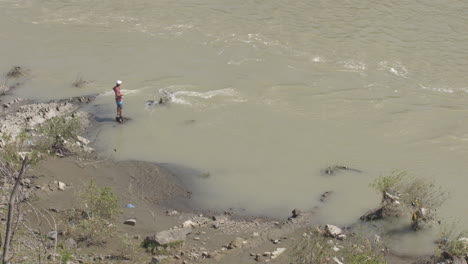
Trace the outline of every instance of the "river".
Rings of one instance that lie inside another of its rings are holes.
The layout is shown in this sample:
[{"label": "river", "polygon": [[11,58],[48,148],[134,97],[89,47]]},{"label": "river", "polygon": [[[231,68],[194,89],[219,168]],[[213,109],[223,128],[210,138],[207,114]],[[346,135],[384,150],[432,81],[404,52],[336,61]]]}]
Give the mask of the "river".
[{"label": "river", "polygon": [[[95,93],[101,94],[89,109],[101,120],[113,119],[116,115],[112,87],[117,79],[123,80],[124,115],[133,118],[127,123],[102,122],[95,142],[104,155],[119,159],[135,159],[182,164],[205,173],[194,182],[194,201],[207,209],[241,208],[250,214],[286,217],[293,208],[310,209],[321,205],[319,220],[347,225],[378,204],[380,195],[367,186],[377,177],[399,169],[415,176],[433,179],[452,195],[439,212],[467,225],[468,219],[467,187],[468,181],[468,113],[466,107],[468,96],[467,72],[468,66],[468,1],[367,1],[349,0],[329,1],[193,0],[171,1],[137,0],[49,0],[0,0],[0,72],[5,72],[15,64],[30,68],[30,79],[10,96],[43,100]],[[333,175],[323,175],[323,169],[334,164],[345,165],[363,172],[344,171]],[[174,101],[167,105],[147,105],[148,100],[158,100],[162,90],[171,92]],[[321,193],[331,190],[335,193],[325,207],[319,201]],[[79,78],[90,80],[89,84],[81,88],[72,87],[72,83]]]}]

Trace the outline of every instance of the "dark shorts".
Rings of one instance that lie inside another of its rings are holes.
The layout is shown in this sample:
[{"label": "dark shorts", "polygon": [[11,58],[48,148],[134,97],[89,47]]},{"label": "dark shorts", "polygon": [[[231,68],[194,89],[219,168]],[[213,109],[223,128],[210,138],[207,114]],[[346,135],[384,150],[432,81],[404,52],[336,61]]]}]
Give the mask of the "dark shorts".
[{"label": "dark shorts", "polygon": [[123,101],[119,101],[121,102],[116,102],[117,106],[117,108],[122,109],[123,107]]}]

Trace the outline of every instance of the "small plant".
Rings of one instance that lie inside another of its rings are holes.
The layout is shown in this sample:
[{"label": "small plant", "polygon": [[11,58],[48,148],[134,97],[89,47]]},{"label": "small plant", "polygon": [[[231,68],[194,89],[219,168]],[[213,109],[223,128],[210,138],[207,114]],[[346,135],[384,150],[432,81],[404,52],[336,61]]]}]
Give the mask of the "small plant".
[{"label": "small plant", "polygon": [[18,170],[21,166],[24,157],[28,156],[30,161],[29,164],[35,165],[39,161],[41,156],[41,152],[33,147],[30,143],[32,138],[30,134],[23,130],[15,139],[10,135],[3,133],[1,138],[4,143],[2,148],[0,150],[0,157],[4,162],[4,169],[8,169],[7,166],[12,170]]},{"label": "small plant", "polygon": [[386,263],[383,258],[383,257],[370,250],[365,250],[367,251],[354,253],[347,256],[345,258],[346,263],[351,264],[384,264]]},{"label": "small plant", "polygon": [[118,205],[119,200],[110,187],[99,188],[95,182],[93,178],[89,184],[86,190],[81,195],[82,200],[87,208],[91,214],[101,217],[105,219],[111,219],[120,212]]},{"label": "small plant", "polygon": [[61,250],[60,251],[60,259],[61,263],[66,263],[73,260],[74,259],[73,252],[70,250],[63,249]]},{"label": "small plant", "polygon": [[120,253],[120,257],[123,259],[127,259],[129,260],[134,258],[135,257],[137,246],[138,248],[138,243],[133,239],[132,239],[127,235],[129,234],[124,234],[126,235],[120,236],[120,238],[121,246],[119,251]]},{"label": "small plant", "polygon": [[75,209],[69,212],[67,222],[68,228],[71,235],[76,241],[88,245],[99,245],[105,243],[106,239],[113,235],[116,226],[111,223],[113,219],[120,211],[118,208],[118,198],[110,187],[99,188],[96,184],[94,180],[91,180],[88,186],[79,193],[78,197],[83,205],[84,209]]},{"label": "small plant", "polygon": [[41,141],[41,149],[46,150],[64,155],[71,154],[71,151],[66,147],[65,143],[70,140],[76,140],[78,135],[82,128],[81,121],[79,118],[76,118],[60,116],[50,119],[40,126],[40,133],[47,136]]},{"label": "small plant", "polygon": [[429,179],[410,176],[403,172],[395,172],[388,176],[382,176],[376,179],[370,186],[382,194],[381,207],[361,217],[361,219],[367,220],[372,219],[378,219],[387,216],[399,216],[405,214],[411,214],[411,227],[415,230],[421,229],[422,227],[430,225],[435,219],[436,210],[448,199],[448,193],[441,188],[436,186],[433,181]]},{"label": "small plant", "polygon": [[400,187],[402,179],[407,175],[405,172],[400,172],[396,171],[391,174],[392,175],[384,176],[380,176],[379,178],[375,179],[373,183],[370,184],[370,187],[374,189],[380,193],[382,193],[390,191]]},{"label": "small plant", "polygon": [[468,256],[468,230],[461,231],[454,231],[459,230],[457,222],[453,222],[448,224],[444,224],[441,231],[441,238],[435,255],[440,256],[444,252],[448,253],[453,256],[463,257],[464,255]]},{"label": "small plant", "polygon": [[[356,231],[349,235],[347,239],[340,241],[331,239],[323,234],[322,230],[316,228],[315,232],[307,232],[310,234],[302,239],[291,252],[293,263],[314,264],[325,264],[338,263],[337,260],[347,264],[385,264],[386,262],[378,249],[384,246],[378,242],[371,242],[365,235],[359,235],[361,231]],[[341,247],[341,250],[335,250],[336,247]]]}]

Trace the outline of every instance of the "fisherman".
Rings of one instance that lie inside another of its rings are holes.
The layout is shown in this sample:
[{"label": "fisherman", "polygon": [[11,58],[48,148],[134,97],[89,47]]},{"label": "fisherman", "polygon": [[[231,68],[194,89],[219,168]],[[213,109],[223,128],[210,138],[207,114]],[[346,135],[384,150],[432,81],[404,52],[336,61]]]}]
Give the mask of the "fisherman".
[{"label": "fisherman", "polygon": [[115,98],[117,106],[117,112],[116,121],[120,123],[124,122],[123,121],[122,113],[123,103],[123,99],[122,101],[123,94],[121,93],[120,86],[122,83],[122,81],[117,79],[116,84],[113,88],[113,90],[115,93]]}]

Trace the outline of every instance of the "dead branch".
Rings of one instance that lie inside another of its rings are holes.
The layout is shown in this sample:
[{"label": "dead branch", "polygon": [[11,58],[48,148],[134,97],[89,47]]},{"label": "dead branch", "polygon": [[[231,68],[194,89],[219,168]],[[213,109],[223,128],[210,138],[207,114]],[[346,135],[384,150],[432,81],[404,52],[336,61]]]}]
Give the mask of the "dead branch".
[{"label": "dead branch", "polygon": [[9,255],[10,245],[13,238],[12,231],[12,227],[13,213],[16,197],[17,192],[24,173],[29,160],[28,157],[25,157],[20,171],[17,178],[14,186],[12,190],[8,206],[8,212],[6,230],[5,235],[5,239],[3,251],[2,262],[4,264],[8,264],[10,259],[9,260]]}]

